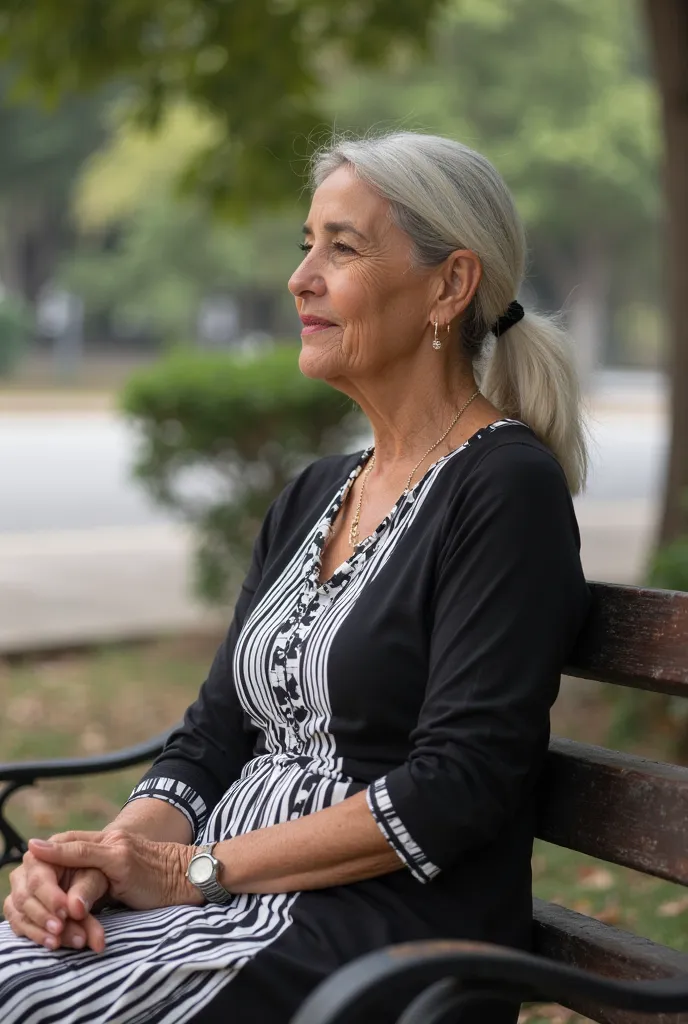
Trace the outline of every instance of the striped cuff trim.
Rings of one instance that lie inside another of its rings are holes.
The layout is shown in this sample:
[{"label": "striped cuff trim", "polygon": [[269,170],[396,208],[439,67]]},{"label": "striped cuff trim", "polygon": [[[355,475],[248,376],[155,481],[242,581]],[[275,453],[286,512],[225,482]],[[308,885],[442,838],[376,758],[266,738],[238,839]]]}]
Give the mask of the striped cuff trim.
[{"label": "striped cuff trim", "polygon": [[178,780],[164,777],[154,777],[145,779],[136,786],[127,801],[129,803],[142,798],[151,798],[163,800],[180,810],[190,822],[195,837],[200,833],[207,820],[207,811],[206,804],[196,791],[186,784]]},{"label": "striped cuff trim", "polygon": [[369,786],[366,794],[368,806],[381,832],[394,851],[419,881],[428,882],[442,870],[428,859],[408,831],[396,812],[388,792],[385,777],[377,780]]}]

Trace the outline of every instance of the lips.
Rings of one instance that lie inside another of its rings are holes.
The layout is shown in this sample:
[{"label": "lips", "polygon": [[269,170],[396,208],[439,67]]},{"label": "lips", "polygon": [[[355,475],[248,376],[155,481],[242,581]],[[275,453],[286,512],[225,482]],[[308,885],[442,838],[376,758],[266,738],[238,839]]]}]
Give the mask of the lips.
[{"label": "lips", "polygon": [[303,324],[301,336],[323,331],[336,325],[330,321],[314,316],[302,315],[300,318]]},{"label": "lips", "polygon": [[303,315],[300,318],[305,327],[326,327],[335,326],[332,322],[325,319],[313,316]]}]

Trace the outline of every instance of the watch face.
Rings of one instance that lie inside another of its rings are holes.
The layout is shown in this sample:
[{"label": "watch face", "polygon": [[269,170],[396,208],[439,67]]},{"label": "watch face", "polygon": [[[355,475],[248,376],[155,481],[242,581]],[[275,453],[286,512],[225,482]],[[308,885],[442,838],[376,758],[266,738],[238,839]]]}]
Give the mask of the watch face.
[{"label": "watch face", "polygon": [[213,860],[206,854],[199,854],[192,859],[188,869],[188,875],[191,882],[197,886],[208,881],[213,877],[214,867]]}]

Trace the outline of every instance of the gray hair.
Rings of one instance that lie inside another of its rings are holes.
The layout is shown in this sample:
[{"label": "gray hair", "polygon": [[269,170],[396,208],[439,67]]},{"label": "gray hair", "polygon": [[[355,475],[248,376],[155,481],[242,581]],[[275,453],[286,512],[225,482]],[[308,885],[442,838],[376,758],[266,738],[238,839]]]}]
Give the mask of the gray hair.
[{"label": "gray hair", "polygon": [[375,137],[339,139],[315,154],[310,180],[314,189],[339,166],[348,165],[358,177],[389,202],[393,221],[412,239],[414,262],[420,266],[438,266],[456,249],[469,248],[479,256],[483,269],[481,283],[461,322],[462,342],[473,360],[475,373],[482,392],[504,415],[526,422],[559,460],[574,495],[584,487],[588,464],[585,429],[582,418],[580,388],[571,339],[554,317],[529,312],[497,342],[490,329],[517,294],[524,278],[526,249],[524,229],[507,186],[493,165],[483,156],[459,142],[439,136],[402,131]]}]

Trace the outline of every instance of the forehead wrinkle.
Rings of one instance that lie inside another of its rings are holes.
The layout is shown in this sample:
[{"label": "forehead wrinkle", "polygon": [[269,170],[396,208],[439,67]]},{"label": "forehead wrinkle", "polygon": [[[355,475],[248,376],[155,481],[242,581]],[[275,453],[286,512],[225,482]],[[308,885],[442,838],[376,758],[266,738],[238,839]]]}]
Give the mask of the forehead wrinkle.
[{"label": "forehead wrinkle", "polygon": [[[330,234],[349,233],[353,234],[362,240],[368,242],[369,238],[349,221],[330,221],[323,224],[323,229]],[[303,225],[303,235],[312,235],[313,231],[309,224],[307,223]]]}]

